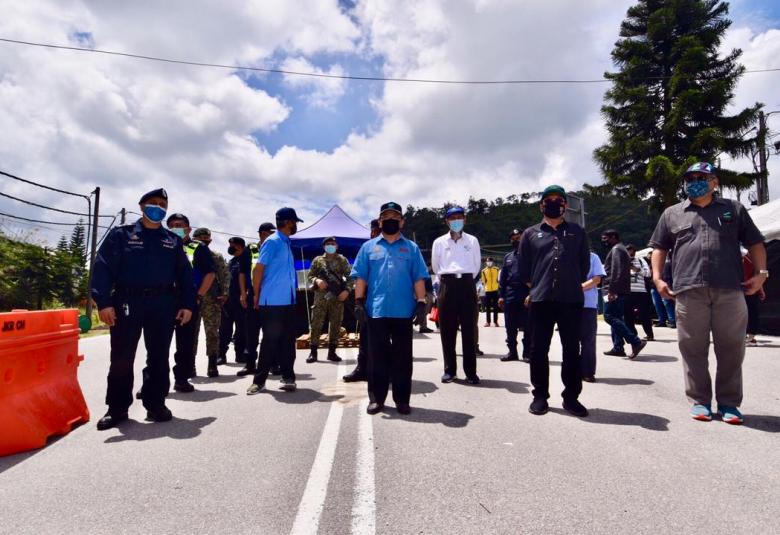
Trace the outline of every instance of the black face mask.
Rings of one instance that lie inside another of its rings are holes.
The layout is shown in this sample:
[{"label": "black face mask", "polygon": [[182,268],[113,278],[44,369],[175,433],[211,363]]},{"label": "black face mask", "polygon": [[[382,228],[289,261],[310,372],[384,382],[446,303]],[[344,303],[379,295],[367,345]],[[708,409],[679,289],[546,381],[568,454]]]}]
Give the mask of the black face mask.
[{"label": "black face mask", "polygon": [[610,248],[611,246],[610,240],[606,239],[605,240],[601,240],[601,243],[604,248]]},{"label": "black face mask", "polygon": [[230,246],[227,250],[228,254],[232,256],[234,256],[236,253],[237,252],[236,247],[232,246]]},{"label": "black face mask", "polygon": [[389,219],[382,221],[381,226],[383,232],[388,235],[393,235],[397,234],[400,230],[400,221],[393,219]]},{"label": "black face mask", "polygon": [[291,230],[290,235],[292,235],[296,234],[298,230],[298,226],[297,223],[294,223]]},{"label": "black face mask", "polygon": [[548,199],[543,204],[543,214],[547,217],[551,219],[556,219],[562,216],[565,212],[564,201],[561,199]]},{"label": "black face mask", "polygon": [[512,241],[512,247],[514,251],[520,250],[519,249],[520,245],[520,241],[518,240],[516,241]]}]

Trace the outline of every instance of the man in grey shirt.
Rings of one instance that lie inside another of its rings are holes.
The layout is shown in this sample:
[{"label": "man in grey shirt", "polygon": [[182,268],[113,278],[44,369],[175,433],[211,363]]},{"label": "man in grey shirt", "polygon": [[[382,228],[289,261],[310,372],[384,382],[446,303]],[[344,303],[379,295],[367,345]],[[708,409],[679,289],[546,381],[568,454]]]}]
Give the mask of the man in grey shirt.
[{"label": "man in grey shirt", "polygon": [[611,328],[613,348],[603,354],[610,356],[626,356],[624,349],[624,340],[631,345],[632,351],[628,357],[633,360],[645,346],[646,342],[639,339],[636,333],[632,332],[625,322],[625,311],[631,291],[630,275],[631,261],[630,255],[625,247],[620,241],[618,231],[610,229],[603,232],[601,238],[602,245],[609,248],[604,265],[606,275],[602,280],[602,285],[606,295],[604,306],[604,318]]},{"label": "man in grey shirt", "polygon": [[[693,405],[689,414],[696,420],[711,421],[712,384],[708,364],[710,332],[712,336],[717,364],[715,395],[723,422],[740,425],[744,419],[738,408],[743,400],[741,364],[744,360],[747,313],[744,295],[753,295],[761,289],[768,275],[763,237],[756,227],[747,211],[740,203],[715,196],[718,180],[714,167],[707,162],[699,162],[688,168],[684,175],[685,191],[689,199],[665,209],[651,238],[653,279],[659,293],[663,298],[676,300],[678,343],[684,366],[687,397]],[[754,276],[743,283],[740,244],[745,246],[756,268]],[[673,248],[673,290],[661,277],[667,252]]]}]

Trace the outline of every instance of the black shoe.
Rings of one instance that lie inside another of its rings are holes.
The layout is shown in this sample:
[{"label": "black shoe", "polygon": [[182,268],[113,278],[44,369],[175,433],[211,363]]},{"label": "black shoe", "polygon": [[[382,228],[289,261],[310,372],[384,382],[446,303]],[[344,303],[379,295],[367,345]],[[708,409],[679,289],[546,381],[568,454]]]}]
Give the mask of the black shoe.
[{"label": "black shoe", "polygon": [[676,323],[669,323],[668,326],[668,328],[672,329],[676,329]]},{"label": "black shoe", "polygon": [[610,356],[614,356],[625,357],[626,353],[622,350],[618,350],[614,348],[610,350],[602,353],[605,355]]},{"label": "black shoe", "polygon": [[467,377],[466,380],[467,383],[472,385],[476,385],[480,384],[480,380],[478,376],[474,375],[475,376]]},{"label": "black shoe", "polygon": [[318,358],[317,353],[317,347],[313,345],[310,349],[310,353],[306,360],[307,363],[311,363],[316,362]]},{"label": "black shoe", "polygon": [[485,354],[477,345],[475,352],[476,356],[482,356]]},{"label": "black shoe", "polygon": [[128,419],[128,413],[119,413],[113,414],[109,412],[101,418],[97,423],[97,430],[106,430],[112,428],[116,426],[120,423]]},{"label": "black shoe", "polygon": [[452,375],[448,373],[444,373],[441,377],[441,382],[444,383],[450,383],[457,377],[454,375]]},{"label": "black shoe", "polygon": [[589,413],[587,409],[577,400],[573,400],[569,401],[563,401],[563,407],[566,411],[575,416],[580,417],[587,417]]},{"label": "black shoe", "polygon": [[406,415],[410,414],[411,410],[410,405],[405,403],[401,403],[403,404],[398,404],[397,403],[396,408],[399,414]]},{"label": "black shoe", "polygon": [[175,382],[173,388],[176,392],[185,393],[190,393],[195,390],[194,386],[186,380],[182,382]]},{"label": "black shoe", "polygon": [[523,355],[522,360],[525,363],[529,363],[531,362],[531,358],[528,356]]},{"label": "black shoe", "polygon": [[241,377],[249,375],[252,375],[256,373],[256,367],[252,366],[246,366],[237,372],[237,376]]},{"label": "black shoe", "polygon": [[593,376],[586,376],[582,378],[582,381],[590,383],[594,383],[596,382],[596,378]]},{"label": "black shoe", "polygon": [[503,362],[515,361],[519,361],[520,360],[517,354],[511,352],[499,359]]},{"label": "black shoe", "polygon": [[327,360],[333,362],[341,362],[342,360],[336,353],[336,347],[334,346],[330,346],[328,351]]},{"label": "black shoe", "polygon": [[535,415],[542,415],[548,413],[549,407],[547,400],[539,398],[533,400],[529,407],[529,412]]},{"label": "black shoe", "polygon": [[426,334],[435,332],[432,329],[428,328],[422,328],[422,326],[419,330],[420,335],[421,334]]},{"label": "black shoe", "polygon": [[219,356],[216,361],[216,365],[225,365],[227,364],[227,360],[226,356]]},{"label": "black shoe", "polygon": [[356,368],[350,373],[343,376],[343,382],[355,382],[366,381],[367,377],[363,371]]},{"label": "black shoe", "polygon": [[140,400],[142,400],[142,391],[140,388],[135,394],[135,399]]},{"label": "black shoe", "polygon": [[367,414],[374,415],[378,413],[383,410],[384,406],[382,404],[374,402],[369,404],[366,410]]},{"label": "black shoe", "polygon": [[164,422],[169,421],[173,418],[171,411],[164,405],[156,409],[151,410],[147,410],[147,415],[146,419],[149,421],[158,422]]},{"label": "black shoe", "polygon": [[633,360],[634,359],[635,359],[642,350],[647,344],[647,341],[641,341],[637,344],[632,344],[632,353],[628,358]]},{"label": "black shoe", "polygon": [[283,378],[280,382],[280,389],[287,392],[294,392],[297,388],[296,382],[295,381],[291,379],[287,380]]}]

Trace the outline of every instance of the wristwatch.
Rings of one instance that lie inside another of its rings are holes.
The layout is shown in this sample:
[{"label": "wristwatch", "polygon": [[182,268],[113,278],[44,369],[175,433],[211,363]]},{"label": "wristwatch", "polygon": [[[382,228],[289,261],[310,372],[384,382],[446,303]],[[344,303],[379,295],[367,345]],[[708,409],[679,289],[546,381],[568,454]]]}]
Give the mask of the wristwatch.
[{"label": "wristwatch", "polygon": [[758,271],[758,274],[767,276],[765,277],[768,278],[769,278],[769,271],[765,269],[762,269]]}]

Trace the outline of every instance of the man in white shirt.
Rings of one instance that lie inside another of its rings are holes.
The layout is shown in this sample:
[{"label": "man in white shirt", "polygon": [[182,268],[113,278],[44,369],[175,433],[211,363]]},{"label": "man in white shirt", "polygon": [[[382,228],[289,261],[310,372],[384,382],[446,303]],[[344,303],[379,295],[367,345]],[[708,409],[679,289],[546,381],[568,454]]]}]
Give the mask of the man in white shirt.
[{"label": "man in white shirt", "polygon": [[441,379],[443,383],[453,382],[457,374],[457,365],[455,347],[458,327],[461,331],[463,352],[463,366],[467,383],[472,384],[480,384],[477,374],[475,333],[474,325],[477,302],[475,278],[480,272],[481,266],[480,246],[477,238],[462,231],[465,224],[465,209],[456,206],[448,209],[445,218],[450,231],[435,240],[432,249],[432,267],[440,282],[438,298],[440,331],[444,362],[444,373]]}]

